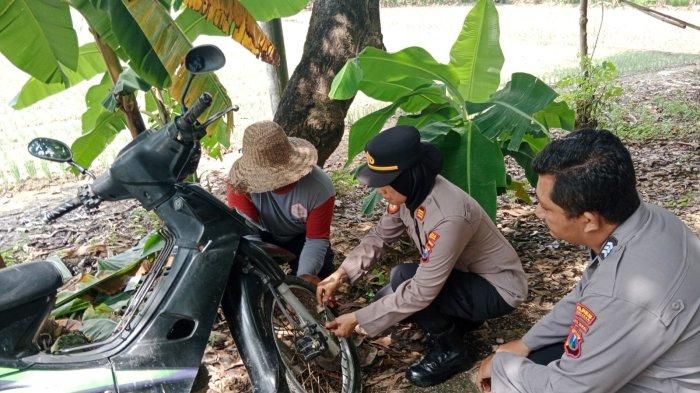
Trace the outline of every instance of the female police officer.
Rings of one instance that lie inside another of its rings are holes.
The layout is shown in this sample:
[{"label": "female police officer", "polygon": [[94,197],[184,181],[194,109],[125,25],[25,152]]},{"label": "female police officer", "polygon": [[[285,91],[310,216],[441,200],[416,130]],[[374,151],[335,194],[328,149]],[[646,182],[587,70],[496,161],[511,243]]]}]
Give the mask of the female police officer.
[{"label": "female police officer", "polygon": [[383,131],[366,145],[367,166],[357,175],[362,183],[378,189],[390,205],[377,226],[368,233],[335,272],[318,285],[317,296],[319,303],[327,302],[344,281],[356,282],[381,255],[383,247],[398,239],[406,230],[421,254],[419,263],[400,264],[392,269],[390,287],[387,294],[368,306],[349,314],[343,314],[325,326],[339,336],[349,336],[357,325],[372,337],[409,316],[427,332],[427,355],[406,370],[406,378],[418,386],[431,386],[442,382],[454,374],[471,366],[473,360],[468,354],[463,341],[464,325],[476,327],[485,320],[509,313],[526,298],[527,281],[518,256],[484,211],[473,198],[438,174],[442,166],[442,154],[430,143],[421,143],[418,131],[411,126],[398,126]]}]

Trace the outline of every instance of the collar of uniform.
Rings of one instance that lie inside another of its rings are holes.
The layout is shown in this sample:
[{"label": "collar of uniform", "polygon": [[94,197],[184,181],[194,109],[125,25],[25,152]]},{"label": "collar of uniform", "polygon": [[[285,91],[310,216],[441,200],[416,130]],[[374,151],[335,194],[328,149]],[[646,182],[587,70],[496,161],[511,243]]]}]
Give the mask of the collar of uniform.
[{"label": "collar of uniform", "polygon": [[638,233],[639,229],[648,218],[650,213],[645,203],[642,202],[635,212],[625,221],[617,227],[604,243],[600,253],[598,254],[591,250],[590,251],[590,258],[592,263],[597,259],[602,260],[608,257],[610,254],[617,246],[627,242],[633,236]]},{"label": "collar of uniform", "polygon": [[640,229],[649,218],[651,214],[647,205],[642,201],[636,211],[626,220],[615,229],[611,237],[617,239],[619,245],[625,244],[633,237],[638,234]]},{"label": "collar of uniform", "polygon": [[625,245],[639,230],[643,223],[647,221],[650,213],[646,205],[642,202],[637,210],[624,222],[616,228],[605,243],[601,252],[597,255],[591,251],[591,261],[588,266],[591,276],[595,273],[595,278],[590,284],[596,292],[610,296],[613,294],[617,271],[617,266],[624,252]]}]

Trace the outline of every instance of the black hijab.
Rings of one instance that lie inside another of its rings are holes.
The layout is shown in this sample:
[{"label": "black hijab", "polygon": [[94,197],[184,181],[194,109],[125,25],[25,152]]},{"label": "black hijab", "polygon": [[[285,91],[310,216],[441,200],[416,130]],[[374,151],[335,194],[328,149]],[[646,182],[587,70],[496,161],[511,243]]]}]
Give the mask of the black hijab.
[{"label": "black hijab", "polygon": [[421,143],[421,157],[415,165],[405,170],[393,181],[390,184],[396,191],[407,197],[405,204],[410,211],[412,216],[417,208],[422,204],[425,199],[432,190],[437,176],[442,168],[443,162],[443,158],[441,152],[433,145],[429,143]]}]

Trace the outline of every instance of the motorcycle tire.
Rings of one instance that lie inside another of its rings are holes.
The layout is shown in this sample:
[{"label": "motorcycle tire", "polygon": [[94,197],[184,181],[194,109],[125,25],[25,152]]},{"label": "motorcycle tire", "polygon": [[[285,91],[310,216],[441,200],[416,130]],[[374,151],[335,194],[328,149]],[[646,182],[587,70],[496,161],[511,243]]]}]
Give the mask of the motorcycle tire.
[{"label": "motorcycle tire", "polygon": [[[268,296],[265,302],[265,314],[268,319],[268,326],[272,329],[279,355],[285,368],[286,378],[290,393],[358,393],[362,391],[362,384],[359,358],[354,344],[351,338],[340,338],[332,336],[341,349],[341,353],[331,360],[321,355],[307,362],[298,350],[297,340],[303,339],[304,334],[293,328],[293,324],[288,323],[288,317],[299,318],[291,307],[286,307],[286,313],[282,311],[281,306],[274,296]],[[285,282],[294,294],[314,317],[322,324],[335,317],[328,309],[318,310],[315,293],[315,286],[297,277],[287,276]]]}]

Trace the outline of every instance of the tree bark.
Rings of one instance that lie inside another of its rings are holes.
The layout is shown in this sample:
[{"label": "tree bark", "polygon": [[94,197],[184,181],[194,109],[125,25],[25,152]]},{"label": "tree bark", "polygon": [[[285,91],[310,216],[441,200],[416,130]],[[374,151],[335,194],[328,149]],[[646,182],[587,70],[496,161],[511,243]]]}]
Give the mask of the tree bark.
[{"label": "tree bark", "polygon": [[1,255],[0,256],[0,269],[5,268],[6,266],[6,265]]},{"label": "tree bark", "polygon": [[579,24],[580,32],[579,36],[580,42],[580,55],[581,61],[582,71],[586,71],[583,68],[585,64],[585,57],[588,56],[587,31],[587,20],[588,0],[580,0],[580,17]]},{"label": "tree bark", "polygon": [[[579,32],[579,46],[580,66],[583,77],[588,83],[590,76],[588,67],[592,64],[588,60],[587,25],[588,20],[587,16],[588,6],[588,0],[580,0],[580,7]],[[576,109],[575,128],[579,129],[584,128],[594,128],[598,126],[598,121],[592,117],[592,108],[596,100],[595,96],[591,96],[579,101]]]},{"label": "tree bark", "polygon": [[[118,99],[121,109],[125,115],[128,128],[133,139],[146,129],[145,125],[141,116],[137,102],[134,94],[120,95]],[[99,50],[104,60],[113,83],[116,83],[120,75],[123,70],[117,56],[114,52],[101,38],[96,32],[91,29],[90,30],[94,37]]]},{"label": "tree bark", "polygon": [[367,46],[383,48],[379,12],[379,0],[316,0],[313,5],[310,23],[302,57],[291,78],[284,92],[274,118],[290,136],[300,137],[309,140],[318,150],[319,155],[318,164],[322,166],[338,145],[344,133],[344,120],[352,99],[342,101],[332,100],[328,97],[332,81],[348,59],[354,57]]},{"label": "tree bark", "polygon": [[272,113],[274,114],[281,100],[282,94],[289,80],[287,63],[282,24],[280,19],[276,18],[268,22],[262,22],[262,29],[273,43],[279,55],[280,61],[279,65],[275,66],[270,64],[267,65],[268,75],[270,82],[270,101]]}]

